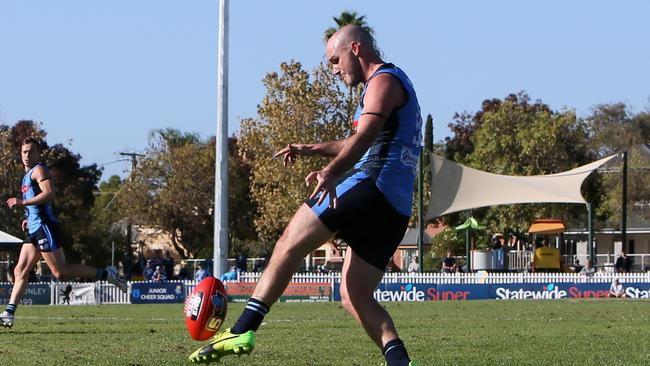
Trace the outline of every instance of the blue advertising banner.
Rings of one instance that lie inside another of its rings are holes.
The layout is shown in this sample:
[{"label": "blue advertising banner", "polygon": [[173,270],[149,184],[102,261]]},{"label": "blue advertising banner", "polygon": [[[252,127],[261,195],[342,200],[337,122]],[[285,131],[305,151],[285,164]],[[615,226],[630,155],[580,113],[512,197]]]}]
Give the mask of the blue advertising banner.
[{"label": "blue advertising banner", "polygon": [[[46,305],[51,303],[51,289],[49,284],[28,284],[23,297],[20,302],[21,305],[42,304]],[[11,294],[12,284],[0,284],[0,304],[4,305],[8,303]]]},{"label": "blue advertising banner", "polygon": [[489,296],[489,285],[481,284],[438,284],[438,297],[435,301],[442,300],[476,300],[487,299]]},{"label": "blue advertising banner", "polygon": [[[445,284],[423,283],[402,283],[380,284],[373,294],[376,301],[408,301],[412,302],[427,301],[468,300],[494,299],[499,300],[542,299],[591,298],[604,298],[609,294],[610,283],[574,283],[522,283],[500,284]],[[650,298],[650,283],[628,283],[622,282],[627,298]],[[333,301],[341,301],[340,284],[335,282],[333,297]]]},{"label": "blue advertising banner", "polygon": [[182,283],[167,283],[137,282],[132,284],[131,293],[131,303],[135,304],[158,303],[184,303],[184,288]]}]

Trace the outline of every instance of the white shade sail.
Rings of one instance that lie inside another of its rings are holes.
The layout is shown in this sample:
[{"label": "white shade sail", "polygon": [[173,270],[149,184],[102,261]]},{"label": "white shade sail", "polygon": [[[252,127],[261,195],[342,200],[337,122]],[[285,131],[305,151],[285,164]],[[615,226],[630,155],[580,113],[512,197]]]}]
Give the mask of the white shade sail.
[{"label": "white shade sail", "polygon": [[426,218],[431,219],[450,213],[487,206],[528,203],[587,203],[582,196],[580,188],[585,178],[596,169],[617,156],[612,155],[586,165],[565,172],[549,175],[525,176],[513,176],[493,174],[467,167],[439,156],[433,155],[431,165],[432,191]]}]

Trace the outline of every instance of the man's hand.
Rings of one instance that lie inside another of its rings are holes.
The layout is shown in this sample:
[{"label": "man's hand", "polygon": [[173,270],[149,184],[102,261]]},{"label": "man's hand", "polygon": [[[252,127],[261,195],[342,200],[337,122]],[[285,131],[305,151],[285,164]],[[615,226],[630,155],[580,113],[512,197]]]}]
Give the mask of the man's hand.
[{"label": "man's hand", "polygon": [[6,202],[8,206],[10,209],[14,207],[15,206],[21,206],[23,205],[23,201],[21,199],[14,197],[10,198],[6,201]]},{"label": "man's hand", "polygon": [[27,220],[22,220],[21,227],[22,231],[25,232],[26,232],[28,228],[28,224]]},{"label": "man's hand", "polygon": [[321,194],[317,202],[319,206],[329,194],[330,200],[329,207],[336,209],[337,200],[336,187],[336,178],[326,169],[322,169],[324,170],[309,173],[305,180],[308,187],[310,182],[316,180],[317,182],[315,189],[309,198],[314,199],[319,193]]},{"label": "man's hand", "polygon": [[288,144],[286,147],[274,154],[274,158],[278,157],[282,155],[283,157],[283,165],[286,167],[289,163],[293,163],[293,161],[297,155],[310,155],[310,150],[308,145],[302,144]]}]

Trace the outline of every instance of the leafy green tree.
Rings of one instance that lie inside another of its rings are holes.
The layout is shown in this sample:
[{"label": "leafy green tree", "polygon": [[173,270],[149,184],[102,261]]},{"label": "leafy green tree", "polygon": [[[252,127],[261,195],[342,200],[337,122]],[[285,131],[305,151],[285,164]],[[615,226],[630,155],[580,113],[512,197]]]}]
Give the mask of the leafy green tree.
[{"label": "leafy green tree", "polygon": [[182,256],[188,257],[198,254],[202,248],[211,248],[213,239],[213,224],[212,215],[214,191],[214,149],[209,142],[200,140],[198,135],[171,129],[161,129],[151,132],[149,146],[145,155],[117,195],[120,209],[125,217],[130,217],[135,224],[157,227],[170,233],[172,244]]},{"label": "leafy green tree", "polygon": [[[556,173],[571,169],[595,160],[595,155],[588,145],[588,129],[584,121],[577,119],[572,110],[554,111],[547,105],[539,101],[532,103],[526,92],[508,95],[503,101],[497,99],[485,100],[482,105],[483,109],[470,118],[466,115],[458,118],[459,133],[452,139],[447,151],[460,162],[477,169],[497,174],[525,176]],[[475,210],[472,214],[493,231],[501,231],[507,228],[517,231],[525,230],[534,217],[559,217],[567,219],[578,216],[584,222],[585,210],[583,206],[564,204],[527,204],[519,205],[499,206]],[[586,186],[585,193],[590,201],[598,204],[598,188],[592,184]]]},{"label": "leafy green tree", "polygon": [[[615,103],[611,104],[601,104],[594,107],[590,116],[585,119],[591,130],[591,147],[601,157],[628,150],[628,216],[637,216],[641,218],[650,219],[650,214],[647,209],[650,199],[650,169],[649,158],[639,146],[650,141],[650,113],[644,112],[635,114],[623,103]],[[596,223],[597,226],[612,227],[620,228],[621,222],[622,178],[621,161],[611,166],[602,175],[602,182],[603,186],[602,195],[603,203],[596,210],[599,219]]]},{"label": "leafy green tree", "polygon": [[251,168],[251,195],[258,208],[258,214],[255,219],[255,227],[261,241],[265,243],[273,243],[279,236],[295,210],[311,192],[309,188],[305,187],[304,177],[310,172],[321,168],[327,161],[321,157],[302,156],[287,168],[283,168],[281,160],[273,159],[273,154],[290,143],[312,143],[343,139],[350,130],[353,107],[356,103],[356,98],[349,98],[349,91],[339,83],[325,65],[321,65],[310,74],[302,69],[301,63],[289,62],[280,64],[280,73],[270,72],[263,80],[268,92],[258,109],[258,118],[244,119],[241,124],[240,155]]},{"label": "leafy green tree", "polygon": [[257,206],[252,197],[251,190],[251,166],[238,154],[239,148],[239,140],[232,136],[229,140],[229,211],[229,218],[230,256],[233,257],[242,252],[251,254],[257,256],[266,256],[265,248],[260,248],[256,230],[254,224],[255,215],[257,211]]},{"label": "leafy green tree", "polygon": [[[214,138],[203,140],[195,133],[185,133],[175,129],[161,129],[152,131],[145,157],[140,160],[136,169],[124,183],[116,195],[122,217],[129,217],[137,224],[159,228],[169,233],[171,241],[176,250],[184,257],[211,257],[213,248],[214,219],[213,215],[214,203],[214,187],[215,143]],[[231,154],[229,161],[229,239],[231,243],[231,256],[233,247],[238,250],[257,239],[251,225],[251,218],[255,209],[248,191],[247,175],[248,169],[243,161],[234,155],[237,143],[235,139],[229,139],[229,148]]]}]

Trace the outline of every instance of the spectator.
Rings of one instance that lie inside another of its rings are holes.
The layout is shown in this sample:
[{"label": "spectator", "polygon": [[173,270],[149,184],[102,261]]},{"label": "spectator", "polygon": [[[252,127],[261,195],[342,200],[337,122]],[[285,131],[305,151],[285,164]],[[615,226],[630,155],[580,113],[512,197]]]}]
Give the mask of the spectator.
[{"label": "spectator", "polygon": [[503,249],[503,248],[505,244],[505,239],[501,233],[496,233],[498,234],[494,234],[493,239],[493,244],[492,249],[494,250]]},{"label": "spectator", "polygon": [[616,272],[623,273],[629,273],[631,270],[631,258],[627,255],[625,251],[622,251],[620,256],[617,259],[615,265]]},{"label": "spectator", "polygon": [[579,259],[576,259],[573,265],[573,271],[577,273],[580,273],[583,267],[580,263]]},{"label": "spectator", "polygon": [[445,273],[454,273],[458,272],[458,267],[456,263],[456,259],[454,257],[453,250],[449,249],[447,252],[447,256],[443,258],[442,267],[442,271]]},{"label": "spectator", "polygon": [[595,273],[595,269],[593,266],[593,262],[592,260],[588,260],[587,263],[587,265],[583,267],[582,268],[579,273],[582,274],[584,274],[590,277],[594,275]]},{"label": "spectator", "polygon": [[242,253],[241,253],[237,256],[236,261],[236,270],[239,272],[247,272],[247,263],[248,259],[246,255]]},{"label": "spectator", "polygon": [[162,266],[158,265],[159,266],[156,266],[155,270],[151,276],[151,280],[157,282],[161,282],[165,280],[167,278],[164,270]]},{"label": "spectator", "polygon": [[622,284],[620,282],[618,278],[615,278],[610,287],[610,291],[609,292],[608,297],[621,298],[627,297],[625,295],[625,291]]},{"label": "spectator", "polygon": [[145,266],[142,272],[143,280],[147,281],[150,280],[153,274],[154,270],[150,261],[147,261]]},{"label": "spectator", "polygon": [[181,280],[190,280],[192,279],[192,275],[190,270],[189,269],[187,264],[185,261],[181,261],[179,273],[179,276]]},{"label": "spectator", "polygon": [[162,265],[162,250],[158,249],[155,249],[154,254],[155,252],[154,256],[149,259],[149,260],[151,264],[152,268],[154,268],[159,265]]},{"label": "spectator", "polygon": [[223,274],[220,278],[221,282],[232,281],[237,281],[238,277],[238,272],[236,266],[231,266],[229,271]]},{"label": "spectator", "polygon": [[202,264],[199,264],[199,269],[196,271],[195,276],[195,281],[199,282],[209,276],[210,276],[210,272],[206,269],[206,267],[204,263],[200,263]]},{"label": "spectator", "polygon": [[174,278],[174,260],[171,256],[169,251],[166,251],[164,256],[162,260],[162,265],[164,269],[166,275],[169,280],[170,278],[170,280]]},{"label": "spectator", "polygon": [[408,272],[418,272],[420,271],[420,267],[418,259],[418,256],[413,256],[411,261],[409,264],[408,268]]},{"label": "spectator", "polygon": [[329,262],[325,262],[323,265],[319,265],[317,268],[317,272],[325,274],[330,272],[329,266]]}]

